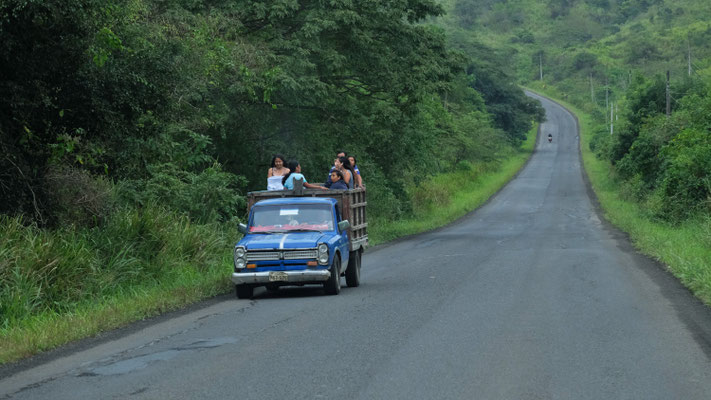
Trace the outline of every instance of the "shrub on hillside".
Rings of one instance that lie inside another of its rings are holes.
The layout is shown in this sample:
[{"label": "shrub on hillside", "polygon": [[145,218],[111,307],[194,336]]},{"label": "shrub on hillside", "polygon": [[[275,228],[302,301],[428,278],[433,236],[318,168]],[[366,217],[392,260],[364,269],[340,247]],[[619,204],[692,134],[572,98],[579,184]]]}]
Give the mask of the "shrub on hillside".
[{"label": "shrub on hillside", "polygon": [[228,221],[242,214],[245,210],[246,203],[244,196],[240,194],[246,183],[242,177],[223,171],[220,165],[216,163],[210,167],[198,173],[178,169],[174,164],[160,164],[147,167],[151,176],[146,180],[124,181],[121,185],[121,192],[124,197],[137,204],[142,205],[154,203],[188,216],[199,223],[222,222]]},{"label": "shrub on hillside", "polygon": [[593,130],[591,138],[589,145],[590,150],[593,152],[598,159],[608,159],[610,150],[610,143],[611,141],[609,129],[606,125],[598,124]]},{"label": "shrub on hillside", "polygon": [[403,206],[406,202],[400,200],[392,189],[393,185],[389,180],[385,178],[384,174],[377,169],[369,169],[367,177],[368,219],[372,221],[378,220],[389,221],[399,219],[405,212]]},{"label": "shrub on hillside", "polygon": [[615,164],[625,156],[643,128],[650,118],[663,114],[665,110],[665,83],[661,76],[657,76],[652,80],[646,78],[640,75],[636,75],[633,79],[631,86],[628,90],[625,101],[621,105],[624,111],[621,114],[622,120],[617,124],[611,144],[610,161]]},{"label": "shrub on hillside", "polygon": [[662,176],[660,189],[665,199],[662,210],[666,218],[675,221],[685,218],[696,212],[702,211],[707,212],[711,211],[711,137],[708,131],[696,129],[686,129],[674,138],[662,153],[667,165]]}]

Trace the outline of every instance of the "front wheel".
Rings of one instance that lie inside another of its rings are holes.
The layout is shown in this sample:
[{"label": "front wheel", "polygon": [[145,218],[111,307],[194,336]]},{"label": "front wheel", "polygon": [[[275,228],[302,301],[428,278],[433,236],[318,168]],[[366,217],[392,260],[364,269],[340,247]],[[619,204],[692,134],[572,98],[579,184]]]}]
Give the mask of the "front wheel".
[{"label": "front wheel", "polygon": [[348,266],[345,274],[347,286],[350,287],[358,287],[360,283],[361,256],[361,249],[350,253]]},{"label": "front wheel", "polygon": [[253,287],[246,284],[241,284],[239,285],[235,285],[237,298],[242,299],[248,299],[252,298],[253,294]]},{"label": "front wheel", "polygon": [[338,254],[334,254],[334,259],[330,268],[330,276],[326,282],[324,282],[324,289],[327,295],[335,295],[339,294],[341,288],[340,285],[340,258]]}]

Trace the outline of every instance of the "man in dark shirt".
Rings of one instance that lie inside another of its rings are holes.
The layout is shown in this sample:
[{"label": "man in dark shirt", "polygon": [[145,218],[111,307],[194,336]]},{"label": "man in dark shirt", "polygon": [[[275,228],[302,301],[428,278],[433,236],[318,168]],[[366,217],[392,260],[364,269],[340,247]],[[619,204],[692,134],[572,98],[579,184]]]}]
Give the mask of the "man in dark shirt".
[{"label": "man in dark shirt", "polygon": [[346,190],[348,189],[348,185],[344,182],[342,172],[338,170],[332,170],[329,177],[331,182],[329,188],[333,190],[339,189]]}]

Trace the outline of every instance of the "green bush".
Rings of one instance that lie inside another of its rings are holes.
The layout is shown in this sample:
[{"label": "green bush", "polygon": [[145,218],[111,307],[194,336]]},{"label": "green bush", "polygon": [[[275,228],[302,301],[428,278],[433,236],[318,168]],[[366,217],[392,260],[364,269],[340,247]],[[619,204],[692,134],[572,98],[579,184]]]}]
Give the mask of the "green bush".
[{"label": "green bush", "polygon": [[245,197],[240,194],[246,184],[243,178],[223,171],[220,165],[216,163],[199,173],[195,173],[180,169],[172,164],[160,164],[147,167],[151,176],[146,180],[122,181],[120,190],[123,196],[131,202],[140,205],[155,203],[176,211],[188,216],[194,220],[201,223],[222,222],[229,221],[244,213],[246,205]]},{"label": "green bush", "polygon": [[624,112],[621,116],[622,120],[617,125],[610,149],[610,159],[614,164],[625,156],[645,125],[649,119],[664,113],[665,107],[665,84],[661,76],[656,76],[653,80],[647,79],[640,75],[636,75],[633,79],[632,84],[626,94],[626,101],[622,104]]},{"label": "green bush", "polygon": [[616,168],[620,175],[624,179],[639,178],[648,184],[654,182],[658,174],[660,165],[659,152],[661,148],[660,144],[656,143],[650,136],[641,134],[634,142],[630,148],[628,153],[616,164]]},{"label": "green bush", "polygon": [[456,170],[459,171],[468,172],[473,170],[474,168],[473,164],[469,161],[464,160],[459,162],[456,165]]},{"label": "green bush", "polygon": [[595,154],[598,159],[607,159],[609,156],[611,136],[610,134],[609,127],[599,124],[601,125],[596,125],[592,133],[591,138],[589,145],[590,150]]},{"label": "green bush", "polygon": [[668,147],[663,150],[663,156],[666,160],[666,168],[662,177],[660,189],[664,195],[666,201],[663,207],[663,211],[666,217],[675,220],[683,219],[696,212],[702,211],[706,212],[711,211],[711,139],[709,132],[696,129],[686,129],[674,138]]},{"label": "green bush", "polygon": [[620,190],[620,194],[621,198],[628,200],[637,201],[643,201],[648,194],[648,187],[645,183],[640,174],[636,174],[626,180],[624,185],[621,185]]},{"label": "green bush", "polygon": [[686,124],[685,117],[682,112],[678,112],[671,118],[661,115],[648,119],[641,129],[638,136],[630,147],[628,153],[617,163],[617,168],[622,177],[626,178],[633,175],[640,175],[646,184],[650,187],[656,183],[665,166],[664,160],[661,152],[674,136],[683,129],[684,124]]},{"label": "green bush", "polygon": [[376,170],[369,170],[368,175],[367,187],[368,205],[368,216],[369,220],[392,220],[400,218],[404,212],[401,201],[397,198],[395,193],[386,179],[383,174]]}]

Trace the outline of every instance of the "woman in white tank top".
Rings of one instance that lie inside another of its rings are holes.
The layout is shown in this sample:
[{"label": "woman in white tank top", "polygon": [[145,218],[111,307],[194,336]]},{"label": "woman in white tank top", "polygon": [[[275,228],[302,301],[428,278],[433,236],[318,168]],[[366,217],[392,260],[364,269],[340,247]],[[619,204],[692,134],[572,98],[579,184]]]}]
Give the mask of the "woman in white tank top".
[{"label": "woman in white tank top", "polygon": [[272,159],[271,166],[268,171],[267,182],[267,190],[283,190],[282,179],[283,176],[287,175],[291,171],[285,167],[285,160],[283,156],[277,153]]}]

